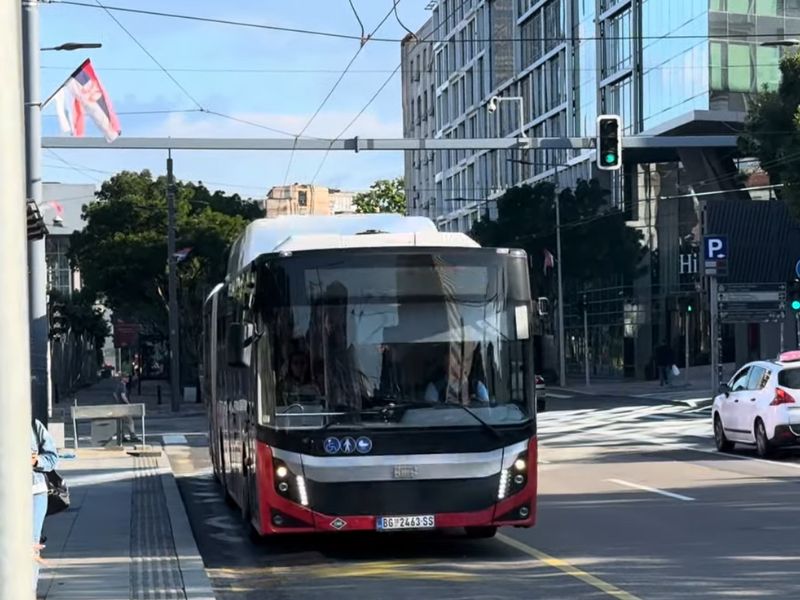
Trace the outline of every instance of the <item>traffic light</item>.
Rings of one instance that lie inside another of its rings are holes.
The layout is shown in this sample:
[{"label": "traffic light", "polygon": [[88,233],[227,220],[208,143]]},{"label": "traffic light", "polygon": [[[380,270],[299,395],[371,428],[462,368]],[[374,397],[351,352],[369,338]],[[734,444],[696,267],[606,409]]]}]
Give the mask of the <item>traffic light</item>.
[{"label": "traffic light", "polygon": [[690,314],[694,312],[694,303],[692,298],[686,297],[682,297],[679,301],[679,309],[681,313],[686,314]]},{"label": "traffic light", "polygon": [[796,313],[800,312],[800,281],[795,281],[790,282],[787,291],[787,302],[792,311]]},{"label": "traffic light", "polygon": [[597,141],[596,145],[597,155],[597,167],[602,170],[616,170],[620,169],[622,163],[621,156],[622,151],[621,136],[622,125],[621,118],[617,115],[599,115],[597,122]]}]

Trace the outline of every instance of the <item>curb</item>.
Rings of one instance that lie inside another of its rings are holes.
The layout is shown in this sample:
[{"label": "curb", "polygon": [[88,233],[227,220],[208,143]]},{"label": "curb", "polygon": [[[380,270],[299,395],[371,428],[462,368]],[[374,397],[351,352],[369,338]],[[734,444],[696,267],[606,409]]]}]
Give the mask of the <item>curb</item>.
[{"label": "curb", "polygon": [[164,468],[164,472],[160,475],[165,496],[173,536],[173,540],[184,587],[185,596],[187,600],[217,600],[212,587],[190,526],[189,520],[168,458],[164,452],[158,460],[160,467]]}]

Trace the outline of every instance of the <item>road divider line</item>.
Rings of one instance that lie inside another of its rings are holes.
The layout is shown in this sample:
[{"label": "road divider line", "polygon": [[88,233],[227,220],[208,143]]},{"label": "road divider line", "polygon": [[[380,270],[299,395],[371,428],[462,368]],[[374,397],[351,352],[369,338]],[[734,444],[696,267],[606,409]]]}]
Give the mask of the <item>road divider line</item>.
[{"label": "road divider line", "polygon": [[618,484],[619,485],[641,490],[684,501],[694,501],[695,498],[662,490],[655,488],[618,479],[607,479],[606,481]]},{"label": "road divider line", "polygon": [[559,399],[569,399],[575,397],[572,395],[570,395],[558,393],[553,393],[555,392],[548,391],[546,395],[548,396],[546,397],[551,397]]},{"label": "road divider line", "polygon": [[584,571],[565,560],[554,557],[515,539],[502,534],[497,534],[496,539],[501,542],[522,552],[540,561],[545,564],[581,581],[610,596],[622,600],[640,600],[639,598],[593,575]]}]

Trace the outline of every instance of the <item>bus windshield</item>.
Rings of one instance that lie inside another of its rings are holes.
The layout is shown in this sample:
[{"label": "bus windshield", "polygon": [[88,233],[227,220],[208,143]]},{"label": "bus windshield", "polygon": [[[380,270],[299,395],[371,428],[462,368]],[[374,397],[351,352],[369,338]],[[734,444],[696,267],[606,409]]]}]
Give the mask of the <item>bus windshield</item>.
[{"label": "bus windshield", "polygon": [[529,419],[533,383],[528,320],[530,303],[525,294],[509,294],[509,289],[527,289],[527,270],[517,269],[525,276],[525,286],[509,286],[509,281],[516,273],[506,267],[511,258],[486,250],[461,251],[455,255],[409,253],[357,254],[327,252],[327,256],[287,258],[267,266],[270,291],[258,296],[266,298],[267,322],[272,323],[272,359],[275,376],[274,406],[265,407],[269,421],[282,428],[313,428],[360,424],[371,427],[476,426],[476,420],[470,411],[491,425],[515,424]]}]

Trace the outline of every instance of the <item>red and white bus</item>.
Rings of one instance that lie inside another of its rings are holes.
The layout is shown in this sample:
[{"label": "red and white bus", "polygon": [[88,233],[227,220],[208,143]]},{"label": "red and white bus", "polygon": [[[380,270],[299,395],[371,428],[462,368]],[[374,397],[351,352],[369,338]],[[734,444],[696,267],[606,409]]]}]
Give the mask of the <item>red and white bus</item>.
[{"label": "red and white bus", "polygon": [[252,222],[232,247],[227,278],[209,295],[204,308],[203,386],[210,417],[210,450],[215,474],[256,535],[330,531],[464,528],[472,537],[491,537],[499,526],[532,527],[536,519],[537,463],[535,380],[533,371],[532,310],[526,253],[518,250],[482,248],[464,234],[438,232],[429,219],[395,215],[357,215],[330,217],[283,217]]}]

